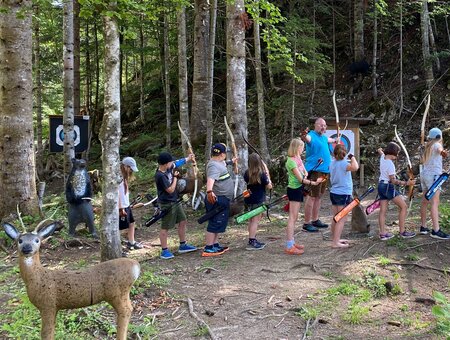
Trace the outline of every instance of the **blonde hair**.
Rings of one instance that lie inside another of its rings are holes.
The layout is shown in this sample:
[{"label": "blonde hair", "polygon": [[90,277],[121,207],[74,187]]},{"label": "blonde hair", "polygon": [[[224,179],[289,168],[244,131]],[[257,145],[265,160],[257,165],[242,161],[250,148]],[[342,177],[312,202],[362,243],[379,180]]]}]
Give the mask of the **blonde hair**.
[{"label": "blonde hair", "polygon": [[302,152],[304,147],[304,142],[299,138],[295,138],[291,140],[287,153],[288,156],[291,157],[300,156],[298,153],[299,148],[302,147]]},{"label": "blonde hair", "polygon": [[120,163],[120,169],[121,173],[124,183],[124,193],[126,194],[128,191],[128,185],[133,179],[133,173],[130,166]]},{"label": "blonde hair", "polygon": [[429,160],[431,157],[432,150],[432,146],[437,143],[440,143],[442,146],[442,138],[438,138],[440,139],[434,139],[430,140],[426,143],[424,151],[422,157],[422,164],[426,164]]}]

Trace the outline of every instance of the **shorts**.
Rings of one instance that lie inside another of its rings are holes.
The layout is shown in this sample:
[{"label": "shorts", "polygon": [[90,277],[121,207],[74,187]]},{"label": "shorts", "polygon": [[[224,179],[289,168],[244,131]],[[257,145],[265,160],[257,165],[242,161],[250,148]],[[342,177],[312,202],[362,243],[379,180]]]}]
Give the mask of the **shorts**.
[{"label": "shorts", "polygon": [[379,182],[378,187],[378,192],[379,200],[391,200],[397,196],[402,195],[397,191],[395,190],[395,186],[391,183],[389,183]]},{"label": "shorts", "polygon": [[129,228],[130,224],[134,223],[135,221],[132,211],[131,207],[128,207],[124,209],[127,214],[126,216],[119,217],[119,230],[123,230]]},{"label": "shorts", "polygon": [[251,211],[263,205],[264,202],[260,202],[262,203],[245,204],[245,210],[246,212]]},{"label": "shorts", "polygon": [[183,208],[181,202],[175,202],[171,203],[160,203],[161,212],[162,211],[169,209],[167,214],[161,218],[161,229],[166,230],[172,229],[179,223],[187,219]]},{"label": "shorts", "polygon": [[321,197],[325,192],[327,185],[329,174],[317,171],[313,171],[309,173],[308,179],[312,181],[316,181],[319,177],[325,177],[325,180],[318,185],[316,186],[310,185],[309,188],[309,195],[312,197]]},{"label": "shorts", "polygon": [[436,175],[431,173],[426,173],[422,172],[420,175],[420,179],[422,190],[422,192],[426,193],[430,188],[435,181],[437,180],[440,175]]},{"label": "shorts", "polygon": [[287,188],[287,193],[288,199],[289,201],[298,202],[303,202],[304,200],[304,188],[303,186],[299,186],[301,187],[295,189],[288,187]]},{"label": "shorts", "polygon": [[345,206],[348,204],[353,201],[352,195],[348,195],[336,194],[330,192],[330,198],[332,205],[337,206]]},{"label": "shorts", "polygon": [[225,232],[228,222],[230,207],[230,200],[225,196],[217,196],[217,202],[213,205],[210,204],[206,198],[205,201],[205,206],[207,212],[218,207],[224,208],[220,212],[208,220],[207,231],[211,233],[221,233]]}]

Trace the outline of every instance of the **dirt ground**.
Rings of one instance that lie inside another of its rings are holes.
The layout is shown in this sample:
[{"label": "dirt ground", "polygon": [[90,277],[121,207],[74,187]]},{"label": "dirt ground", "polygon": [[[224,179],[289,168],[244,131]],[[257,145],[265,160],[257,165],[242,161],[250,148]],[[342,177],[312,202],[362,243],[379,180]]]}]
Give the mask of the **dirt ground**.
[{"label": "dirt ground", "polygon": [[[343,235],[352,241],[349,249],[331,249],[329,238],[329,229],[316,233],[301,232],[302,215],[297,223],[296,242],[306,245],[303,256],[291,256],[283,253],[287,215],[279,206],[271,210],[271,220],[263,219],[258,232],[257,239],[268,244],[262,251],[249,251],[245,249],[248,235],[245,225],[231,225],[219,241],[230,247],[230,251],[219,257],[201,258],[201,248],[204,244],[204,226],[195,222],[200,213],[192,214],[189,207],[188,241],[199,247],[197,252],[179,255],[170,260],[159,259],[158,226],[144,227],[143,220],[153,212],[136,209],[138,227],[136,238],[147,247],[127,254],[141,262],[143,272],[149,270],[162,277],[169,279],[169,284],[148,289],[133,297],[134,312],[131,320],[134,325],[142,324],[145,317],[151,317],[159,332],[154,339],[208,339],[208,333],[203,327],[205,322],[216,339],[416,339],[441,339],[433,332],[434,324],[430,302],[434,289],[450,296],[450,280],[444,269],[449,269],[450,241],[441,241],[420,235],[410,240],[382,241],[378,239],[377,212],[368,217],[372,227],[369,235],[355,235],[350,232],[348,221]],[[358,321],[351,322],[346,316],[350,308],[350,295],[340,295],[329,304],[324,304],[331,288],[346,282],[357,282],[369,271],[375,272],[401,288],[401,293],[371,299],[363,304],[367,312],[354,316]],[[66,261],[74,263],[83,259],[88,263],[98,260],[99,244],[88,238],[80,238],[82,245],[70,248],[61,240],[60,246],[42,249],[42,262],[52,266]],[[420,198],[416,199],[407,221],[407,230],[416,230],[418,226],[418,205]],[[389,232],[398,233],[397,208],[391,205],[387,220]],[[330,202],[326,194],[321,211],[322,220],[331,224]],[[315,307],[319,312],[306,320],[299,314]],[[170,248],[175,251],[177,246],[176,230],[171,231]],[[198,319],[188,309],[187,299],[192,300],[192,310]],[[373,194],[363,202],[364,206],[374,200]],[[17,261],[14,257],[5,261]],[[390,259],[383,263],[382,258]]]}]

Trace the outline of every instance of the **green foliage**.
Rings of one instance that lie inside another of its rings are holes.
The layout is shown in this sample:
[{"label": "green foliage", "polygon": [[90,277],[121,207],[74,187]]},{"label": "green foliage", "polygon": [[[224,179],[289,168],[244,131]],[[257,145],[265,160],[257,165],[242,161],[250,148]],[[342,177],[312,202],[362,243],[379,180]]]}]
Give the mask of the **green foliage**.
[{"label": "green foliage", "polygon": [[368,315],[370,310],[368,306],[362,306],[358,304],[350,304],[350,305],[346,312],[343,316],[343,320],[351,324],[361,324],[364,318]]},{"label": "green foliage", "polygon": [[169,285],[171,281],[167,276],[162,276],[155,274],[154,269],[149,266],[142,265],[141,272],[140,276],[133,286],[131,290],[131,296],[134,296],[138,294],[142,293],[146,290],[151,289],[155,287],[162,288]]},{"label": "green foliage", "polygon": [[379,298],[387,295],[387,290],[385,285],[387,281],[384,277],[381,276],[374,272],[369,271],[364,274],[364,275],[361,281],[362,285],[367,288],[371,291],[374,297]]},{"label": "green foliage", "polygon": [[140,338],[146,339],[159,333],[157,329],[153,324],[154,321],[152,317],[148,316],[144,316],[143,321],[142,323],[138,325],[130,324],[129,327],[129,331],[134,334]]},{"label": "green foliage", "polygon": [[209,334],[208,330],[206,326],[201,326],[201,327],[199,326],[194,333],[194,336],[198,337],[202,337],[207,335]]},{"label": "green foliage", "polygon": [[389,265],[392,261],[391,259],[385,257],[380,255],[378,259],[378,262],[380,266],[385,266]]},{"label": "green foliage", "polygon": [[312,320],[316,319],[319,315],[319,310],[313,306],[311,305],[307,305],[309,306],[302,306],[296,313],[297,315],[301,317],[305,320],[309,320],[312,319]]},{"label": "green foliage", "polygon": [[439,205],[439,207],[440,227],[444,229],[445,230],[450,230],[450,204],[447,200],[447,202],[441,202]]},{"label": "green foliage", "polygon": [[432,294],[436,301],[436,305],[432,307],[432,314],[436,317],[437,321],[437,326],[436,328],[439,333],[443,335],[448,339],[450,339],[450,302],[446,296],[439,292],[436,291]]}]

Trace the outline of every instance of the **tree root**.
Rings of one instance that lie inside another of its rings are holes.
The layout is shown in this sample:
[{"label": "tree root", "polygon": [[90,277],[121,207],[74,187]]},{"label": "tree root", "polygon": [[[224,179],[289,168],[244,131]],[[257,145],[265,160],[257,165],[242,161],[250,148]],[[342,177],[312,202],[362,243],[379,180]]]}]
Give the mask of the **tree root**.
[{"label": "tree root", "polygon": [[189,314],[197,321],[199,325],[206,328],[212,340],[217,340],[217,338],[209,326],[205,321],[198,317],[198,316],[194,311],[193,303],[191,299],[189,298],[187,298],[186,302],[187,302],[189,310]]}]

